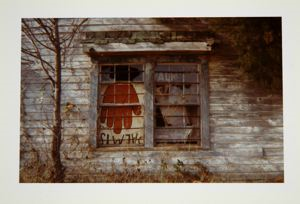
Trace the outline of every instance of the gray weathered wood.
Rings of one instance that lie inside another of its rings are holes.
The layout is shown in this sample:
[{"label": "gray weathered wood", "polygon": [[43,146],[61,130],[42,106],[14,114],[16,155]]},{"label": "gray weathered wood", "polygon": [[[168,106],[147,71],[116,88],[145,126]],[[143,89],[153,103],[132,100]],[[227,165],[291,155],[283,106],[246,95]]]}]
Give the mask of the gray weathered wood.
[{"label": "gray weathered wood", "polygon": [[223,143],[217,143],[213,144],[214,149],[224,148],[225,149],[235,149],[252,148],[260,147],[271,148],[283,148],[283,144],[282,141],[262,141],[259,141],[255,142],[241,142]]},{"label": "gray weathered wood", "polygon": [[200,117],[201,125],[201,147],[204,149],[208,149],[210,148],[209,127],[209,104],[208,100],[209,96],[208,93],[208,61],[204,59],[203,59],[201,63],[201,67],[199,64],[200,78],[200,110],[201,119]]},{"label": "gray weathered wood", "polygon": [[145,107],[145,120],[144,118],[145,124],[145,147],[149,148],[153,147],[154,143],[154,92],[153,94],[154,90],[153,84],[154,80],[154,64],[152,63],[146,63],[145,66],[145,83],[144,81],[145,87],[145,92],[144,99]]},{"label": "gray weathered wood", "polygon": [[234,117],[236,118],[224,117],[217,117],[215,118],[211,117],[210,120],[210,125],[213,126],[219,126],[217,127],[224,126],[233,126],[237,127],[246,126],[257,126],[257,125],[270,127],[274,127],[279,126],[279,127],[283,125],[283,121],[282,118],[274,118],[276,117],[263,119],[250,118]]},{"label": "gray weathered wood", "polygon": [[[86,26],[82,29],[86,32],[90,32],[109,31],[198,31],[202,29],[203,29],[203,25],[194,25],[196,26],[188,25],[173,25],[172,28],[166,25],[89,25],[91,26]],[[63,31],[63,32],[67,32],[69,28],[65,28]]]},{"label": "gray weathered wood", "polygon": [[[81,97],[86,98],[89,96],[89,90],[69,90],[65,92],[61,95],[65,98],[77,98]],[[46,92],[40,91],[26,91],[25,94],[25,98],[40,98],[42,96],[46,98],[45,96],[51,96],[51,92],[49,91],[44,91]]]},{"label": "gray weathered wood", "polygon": [[195,54],[195,53],[188,55],[187,56],[187,51],[176,52],[176,55],[173,54],[173,55],[167,52],[150,52],[152,51],[146,52],[117,52],[116,53],[110,52],[103,53],[91,52],[89,54],[93,59],[99,61],[97,62],[105,64],[124,63],[133,63],[131,64],[138,63],[146,63],[155,59],[157,63],[171,63],[169,62],[176,63],[198,63],[201,57],[199,57],[199,53]]},{"label": "gray weathered wood", "polygon": [[[155,25],[159,23],[159,20],[156,18],[89,18],[88,24],[91,25]],[[71,23],[70,22],[69,18],[62,22],[69,23]]]},{"label": "gray weathered wood", "polygon": [[[176,22],[176,25],[183,25],[187,26],[187,22],[184,18],[177,18],[175,22],[173,19],[168,18],[164,18],[164,22],[161,18],[89,18],[88,23],[86,24],[91,25],[158,25],[165,24],[171,26]],[[68,18],[69,19],[62,19],[62,21],[59,25],[70,25],[72,21]],[[202,21],[194,19],[193,23],[188,24],[189,25],[201,25],[205,26],[205,25]]]},{"label": "gray weathered wood", "polygon": [[220,133],[216,134],[211,133],[211,142],[216,143],[232,143],[237,142],[235,143],[251,142],[256,143],[263,142],[261,143],[269,142],[271,143],[272,141],[277,142],[282,142],[283,140],[283,135],[281,134],[236,134],[232,133],[228,134],[224,134]]},{"label": "gray weathered wood", "polygon": [[89,117],[89,123],[90,145],[95,148],[97,147],[96,135],[97,133],[97,119],[98,95],[98,75],[99,69],[97,64],[92,65],[92,69],[90,75],[90,82],[91,80],[90,87],[90,98]]},{"label": "gray weathered wood", "polygon": [[[63,131],[63,135],[83,136],[88,136],[89,134],[89,128],[84,128],[76,127],[78,128],[71,127],[73,128],[68,128],[64,127]],[[27,129],[27,133],[32,136],[36,136],[37,135],[41,136],[43,135],[47,136],[47,135],[51,136],[53,134],[49,126],[45,126],[44,128],[31,128]],[[23,129],[22,127],[21,129]]]},{"label": "gray weathered wood", "polygon": [[270,128],[261,126],[251,126],[245,127],[247,126],[242,127],[238,126],[238,127],[216,127],[214,126],[210,128],[212,133],[232,134],[271,134],[282,134],[283,132],[283,127],[274,127]]},{"label": "gray weathered wood", "polygon": [[168,42],[161,44],[156,44],[149,42],[143,42],[139,43],[132,44],[116,43],[111,43],[103,45],[91,44],[84,45],[83,51],[89,54],[90,50],[90,49],[94,49],[94,52],[104,53],[107,52],[130,52],[157,51],[211,51],[211,47],[205,42]]},{"label": "gray weathered wood", "polygon": [[283,148],[264,148],[263,151],[264,151],[264,155],[267,156],[283,156]]},{"label": "gray weathered wood", "polygon": [[[53,105],[49,104],[35,104],[31,105],[27,105],[25,109],[26,113],[49,113],[53,112]],[[88,112],[89,110],[89,105],[83,104],[84,105],[76,104],[73,105],[77,105],[72,108],[73,109],[68,109],[66,108],[66,104],[67,102],[72,103],[72,98],[67,98],[69,99],[65,104],[61,104],[61,105],[62,110],[63,108],[65,109],[64,112],[66,115],[71,114],[78,112]]]},{"label": "gray weathered wood", "polygon": [[[266,104],[264,105],[271,104],[282,104],[282,98],[278,97],[279,96],[267,97],[258,97],[244,96],[236,97],[216,96],[214,97],[210,96],[210,104],[238,104],[242,103],[253,104]],[[211,90],[214,90],[211,88],[210,86]]]},{"label": "gray weathered wood", "polygon": [[216,152],[228,157],[233,157],[238,155],[239,156],[246,156],[250,157],[253,156],[258,157],[262,157],[263,155],[263,148],[259,147],[252,147],[250,148],[240,148],[242,149],[236,148],[235,149],[221,148],[215,149],[215,153]]}]

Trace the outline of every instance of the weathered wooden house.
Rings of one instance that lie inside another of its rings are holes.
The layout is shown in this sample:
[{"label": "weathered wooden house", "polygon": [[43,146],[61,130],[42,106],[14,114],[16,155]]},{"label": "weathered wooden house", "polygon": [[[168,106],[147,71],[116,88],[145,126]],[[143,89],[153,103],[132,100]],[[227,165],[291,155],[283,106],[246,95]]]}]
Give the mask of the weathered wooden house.
[{"label": "weathered wooden house", "polygon": [[[229,42],[222,42],[210,29],[206,19],[196,18],[93,18],[86,21],[81,27],[62,57],[62,93],[61,97],[62,119],[62,131],[61,158],[65,171],[64,182],[104,182],[108,173],[137,172],[157,175],[185,173],[200,174],[206,171],[214,175],[213,182],[259,182],[282,181],[284,172],[283,153],[283,126],[282,93],[255,88],[253,80],[240,70],[236,55]],[[52,138],[51,130],[53,107],[51,85],[46,74],[39,63],[32,63],[23,62],[22,67],[20,174],[35,165],[40,165],[47,161]],[[59,31],[64,34],[72,31],[72,19],[59,19]],[[41,48],[40,53],[50,64],[54,60],[53,53],[46,48]],[[22,35],[22,48],[29,46],[28,38]],[[50,43],[45,41],[36,26],[36,33],[45,44]],[[45,169],[39,168],[43,175]],[[213,45],[222,44],[222,48]]]}]

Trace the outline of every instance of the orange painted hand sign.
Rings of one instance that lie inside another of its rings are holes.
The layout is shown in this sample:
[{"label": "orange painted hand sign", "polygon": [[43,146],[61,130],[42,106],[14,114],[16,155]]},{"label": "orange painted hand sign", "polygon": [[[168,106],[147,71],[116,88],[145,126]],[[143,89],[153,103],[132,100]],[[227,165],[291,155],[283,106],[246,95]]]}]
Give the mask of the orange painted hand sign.
[{"label": "orange painted hand sign", "polygon": [[[101,110],[100,122],[103,123],[106,121],[107,127],[113,128],[114,133],[119,134],[122,129],[124,123],[124,129],[130,129],[132,125],[132,111],[136,115],[141,115],[141,106],[137,105],[139,101],[137,94],[133,86],[129,83],[118,83],[109,85],[105,91],[103,99],[103,106]],[[115,106],[119,104],[128,104],[121,106]]]}]

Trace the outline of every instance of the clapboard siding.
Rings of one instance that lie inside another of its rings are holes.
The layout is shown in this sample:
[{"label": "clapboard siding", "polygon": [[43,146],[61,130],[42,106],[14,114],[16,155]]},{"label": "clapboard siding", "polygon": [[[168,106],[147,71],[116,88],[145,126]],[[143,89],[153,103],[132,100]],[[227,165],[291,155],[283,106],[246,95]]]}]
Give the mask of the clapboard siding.
[{"label": "clapboard siding", "polygon": [[[62,98],[84,98],[88,97],[89,93],[89,90],[85,90],[79,89],[81,90],[72,90],[62,91]],[[50,96],[52,92],[48,91],[40,90],[42,91],[25,91],[25,98],[38,98],[42,95],[46,96],[44,95]]]},{"label": "clapboard siding", "polygon": [[[53,114],[48,112],[49,113],[33,112],[31,113],[25,113],[24,118],[24,120],[29,121],[50,120],[52,119]],[[70,114],[62,114],[62,118],[65,120],[86,120],[88,117],[88,112],[76,111],[74,112],[70,112]]]},{"label": "clapboard siding", "polygon": [[[270,94],[259,89],[254,85],[253,80],[243,76],[238,67],[224,61],[224,63],[220,62],[221,58],[215,62],[211,61],[210,66],[210,73],[212,76],[210,79],[210,121],[211,139],[214,150],[224,155],[228,154],[227,158],[230,159],[234,158],[233,155],[240,155],[241,160],[235,160],[242,165],[244,161],[248,161],[247,157],[243,157],[238,153],[242,149],[245,151],[250,150],[248,155],[249,159],[253,154],[263,155],[264,161],[268,162],[272,166],[266,165],[258,168],[258,171],[266,172],[263,177],[258,173],[254,164],[257,164],[252,160],[251,168],[247,168],[251,175],[244,176],[237,171],[243,171],[246,173],[247,169],[241,169],[233,170],[225,176],[227,180],[234,182],[244,179],[246,180],[259,181],[267,180],[266,176],[272,172],[278,175],[283,171],[283,157],[277,157],[283,155],[283,139],[282,96],[279,94]],[[230,169],[225,168],[226,171]]]},{"label": "clapboard siding", "polygon": [[[235,57],[227,53],[217,56],[212,55],[208,63],[208,106],[210,138],[211,148],[207,150],[162,150],[158,148],[138,150],[117,149],[107,150],[90,148],[89,114],[91,82],[90,75],[93,64],[89,56],[83,52],[82,40],[86,39],[85,34],[81,33],[77,37],[68,50],[62,70],[62,102],[61,100],[63,126],[62,161],[66,169],[65,181],[78,181],[83,180],[100,181],[104,179],[99,172],[108,172],[128,170],[155,173],[162,171],[162,162],[166,163],[168,167],[165,171],[174,173],[177,162],[182,161],[185,169],[195,173],[200,172],[197,164],[201,163],[217,176],[216,182],[266,182],[279,176],[283,176],[283,103],[281,94],[263,90],[254,85],[254,81],[241,71]],[[35,160],[36,155],[31,148],[40,151],[50,150],[52,138],[51,130],[53,113],[53,103],[51,97],[51,86],[39,64],[34,64],[30,66],[22,66],[22,75],[21,79],[24,111],[21,124],[21,149],[24,153],[21,157],[20,166],[25,165],[27,161]],[[122,31],[195,31],[207,29],[203,23],[199,22],[192,26],[181,23],[175,24],[170,22],[163,24],[159,19],[145,18],[136,19],[132,18],[107,18],[103,19],[92,18],[83,29],[85,32]],[[70,19],[61,19],[60,24],[60,30],[68,34],[70,27]],[[46,49],[41,49],[41,55],[52,63],[54,59],[53,52]],[[65,111],[66,102],[76,105],[72,110]],[[28,42],[22,37],[22,46],[29,46]],[[45,40],[42,34],[39,39]]]},{"label": "clapboard siding", "polygon": [[[62,76],[62,86],[66,83],[86,83],[90,82],[90,78],[87,76]],[[38,76],[34,77],[35,76],[31,76],[27,78],[24,78],[24,84],[40,84],[48,80],[48,78],[46,77],[42,77]]]},{"label": "clapboard siding", "polygon": [[[62,89],[63,91],[74,90],[89,90],[90,86],[90,84],[88,83],[81,83],[69,82],[67,83],[63,83],[62,85]],[[36,84],[30,83],[32,84],[26,84],[25,91],[50,91],[51,89],[51,87],[49,83],[39,83],[41,84],[35,83]]]},{"label": "clapboard siding", "polygon": [[210,96],[210,104],[217,104],[221,102],[221,104],[258,104],[256,105],[263,104],[272,104],[281,105],[282,103],[282,98],[277,96],[257,96],[259,97],[244,96],[234,97],[218,96],[212,97],[214,96]]},{"label": "clapboard siding", "polygon": [[260,124],[260,126],[267,127],[265,126],[270,127],[274,126],[274,127],[278,126],[281,127],[282,125],[282,118],[273,118],[275,119],[270,118],[266,119],[248,118],[239,118],[217,117],[215,118],[210,118],[210,124],[221,127],[219,126],[254,126],[258,124]]},{"label": "clapboard siding", "polygon": [[261,142],[273,142],[271,141],[278,142],[282,142],[283,138],[284,137],[280,134],[237,134],[226,134],[220,133],[222,134],[212,134],[212,136],[211,141],[215,143],[235,143],[254,142],[254,143]]},{"label": "clapboard siding", "polygon": [[[53,99],[49,97],[38,98],[34,97],[35,98],[24,98],[24,104],[27,105],[52,105],[53,103]],[[74,104],[81,105],[88,105],[89,103],[89,99],[87,98],[79,98],[74,97],[70,98],[66,98],[61,101],[61,105],[65,105],[68,102],[70,102]],[[68,89],[65,90],[68,91]],[[70,89],[73,90],[75,89]],[[81,90],[83,89],[78,89]],[[86,90],[85,88],[84,90]]]},{"label": "clapboard siding", "polygon": [[[25,123],[20,127],[29,128],[39,128],[48,127],[52,125],[53,123],[52,121],[44,120],[39,120],[37,121],[25,121]],[[88,128],[88,123],[87,121],[77,120],[71,120],[73,121],[68,120],[64,120],[62,123],[62,125],[65,129],[65,127],[70,128]]]}]

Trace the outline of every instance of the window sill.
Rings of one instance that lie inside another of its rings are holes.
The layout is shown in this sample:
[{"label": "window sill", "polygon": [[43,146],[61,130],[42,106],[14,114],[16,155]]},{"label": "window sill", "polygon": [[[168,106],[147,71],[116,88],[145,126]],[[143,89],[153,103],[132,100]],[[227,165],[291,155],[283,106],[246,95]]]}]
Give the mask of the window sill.
[{"label": "window sill", "polygon": [[201,146],[195,144],[191,145],[186,144],[182,145],[180,144],[173,145],[159,144],[154,147],[150,148],[142,147],[143,146],[131,147],[100,147],[93,150],[96,152],[115,152],[134,151],[201,151],[199,150],[205,151],[209,151],[206,149],[204,149],[200,147]]}]

